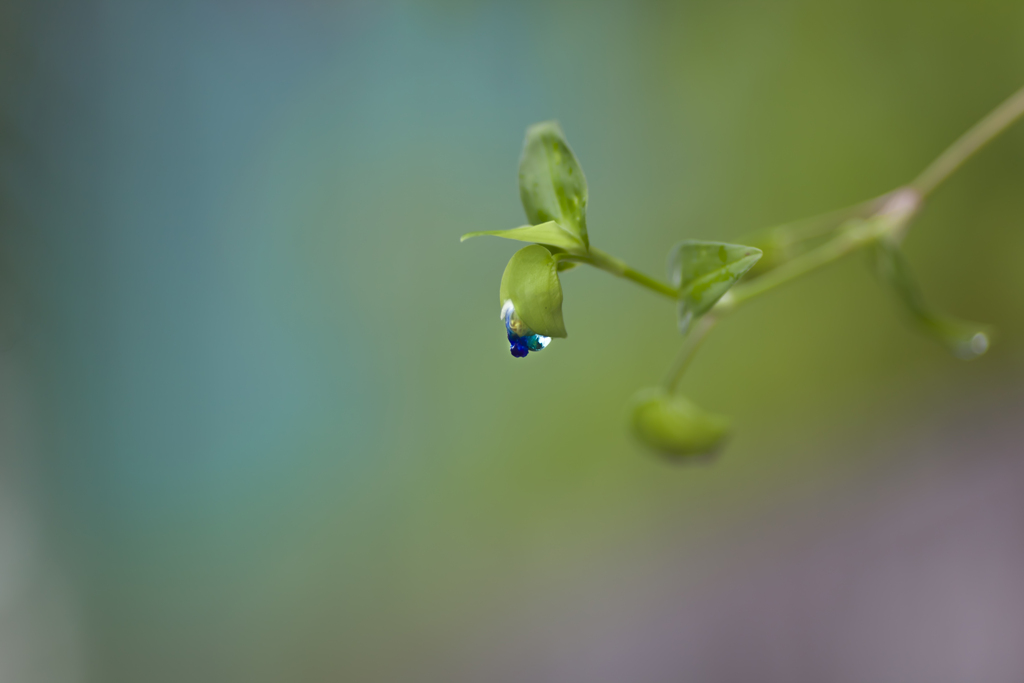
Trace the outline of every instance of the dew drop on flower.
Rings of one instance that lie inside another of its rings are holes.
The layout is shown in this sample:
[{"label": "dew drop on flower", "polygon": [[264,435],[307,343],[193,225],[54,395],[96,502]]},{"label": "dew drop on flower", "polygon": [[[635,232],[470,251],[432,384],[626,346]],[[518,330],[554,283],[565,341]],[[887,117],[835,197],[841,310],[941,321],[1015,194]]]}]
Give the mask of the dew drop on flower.
[{"label": "dew drop on flower", "polygon": [[551,338],[533,333],[516,314],[512,300],[506,300],[501,311],[501,318],[505,324],[511,355],[517,358],[526,357],[530,351],[537,352],[544,349],[550,342]]}]

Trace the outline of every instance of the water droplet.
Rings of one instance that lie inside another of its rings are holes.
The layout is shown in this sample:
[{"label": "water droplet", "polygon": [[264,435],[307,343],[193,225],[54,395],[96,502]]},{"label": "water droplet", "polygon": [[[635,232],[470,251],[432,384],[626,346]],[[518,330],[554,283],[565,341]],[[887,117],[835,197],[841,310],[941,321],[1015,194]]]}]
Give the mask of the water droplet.
[{"label": "water droplet", "polygon": [[501,318],[505,324],[510,348],[510,352],[513,357],[519,358],[526,357],[530,351],[537,352],[542,350],[550,343],[551,338],[533,333],[515,313],[514,305],[511,300],[506,300],[501,311]]}]

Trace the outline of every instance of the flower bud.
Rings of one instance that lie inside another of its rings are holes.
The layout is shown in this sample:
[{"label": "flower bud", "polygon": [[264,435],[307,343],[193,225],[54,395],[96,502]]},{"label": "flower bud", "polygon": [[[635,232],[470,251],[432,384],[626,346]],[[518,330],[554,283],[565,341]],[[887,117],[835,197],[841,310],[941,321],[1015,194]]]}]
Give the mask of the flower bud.
[{"label": "flower bud", "polygon": [[648,448],[670,456],[692,456],[710,453],[722,444],[729,431],[729,418],[706,412],[681,395],[671,394],[660,388],[642,390],[632,400],[630,416],[631,426],[636,437]]},{"label": "flower bud", "polygon": [[531,245],[516,252],[507,265],[501,281],[499,297],[503,320],[509,315],[506,325],[512,343],[512,333],[518,338],[526,338],[533,334],[539,337],[567,337],[562,314],[562,292],[555,260],[547,249],[540,245]]}]

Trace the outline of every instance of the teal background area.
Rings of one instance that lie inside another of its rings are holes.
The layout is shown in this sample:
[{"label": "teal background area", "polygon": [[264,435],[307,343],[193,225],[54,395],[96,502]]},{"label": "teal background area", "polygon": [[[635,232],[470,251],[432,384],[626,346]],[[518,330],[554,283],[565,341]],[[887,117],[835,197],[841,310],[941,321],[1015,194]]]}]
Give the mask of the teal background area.
[{"label": "teal background area", "polygon": [[[1024,556],[963,550],[913,567],[935,591],[894,615],[864,607],[865,623],[903,623],[880,653],[854,631],[834,631],[835,660],[814,659],[810,633],[784,628],[786,610],[751,599],[721,610],[711,595],[733,595],[753,579],[797,552],[840,536],[873,539],[891,505],[945,529],[951,501],[985,462],[992,487],[1020,479],[1024,360],[1024,125],[1010,130],[937,191],[911,229],[906,251],[931,301],[963,317],[992,323],[998,332],[989,355],[965,364],[912,331],[859,255],[763,297],[718,326],[682,386],[702,407],[734,417],[737,434],[716,460],[680,467],[643,451],[625,432],[625,403],[637,389],[659,383],[679,344],[671,304],[629,283],[585,267],[563,274],[567,338],[522,361],[510,357],[498,315],[497,286],[514,243],[490,238],[459,244],[461,233],[522,225],[515,172],[525,127],[558,118],[588,175],[591,243],[660,278],[668,248],[682,238],[719,239],[856,202],[908,182],[953,139],[1024,83],[1024,6],[1019,2],[316,2],[4,2],[0,5],[0,557],[0,681],[551,681],[836,680],[1010,680],[1024,668],[1012,645],[1024,626],[1004,611],[1022,603],[1022,589],[979,599],[975,582],[1008,587]],[[942,646],[962,630],[995,635],[966,655]],[[993,571],[929,575],[974,552]],[[749,670],[701,657],[728,647],[750,655]],[[1010,549],[1024,519],[1019,506],[1000,517]],[[795,609],[832,624],[850,612],[815,605]],[[744,629],[765,622],[762,660]],[[927,623],[951,624],[949,632],[914,631]],[[835,576],[829,564],[800,584]],[[940,619],[920,605],[952,604]]]}]

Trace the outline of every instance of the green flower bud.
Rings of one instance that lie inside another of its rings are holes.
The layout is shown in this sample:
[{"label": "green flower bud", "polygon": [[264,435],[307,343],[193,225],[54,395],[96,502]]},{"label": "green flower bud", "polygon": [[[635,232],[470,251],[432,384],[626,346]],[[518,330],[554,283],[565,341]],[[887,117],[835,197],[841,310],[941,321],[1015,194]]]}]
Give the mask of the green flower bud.
[{"label": "green flower bud", "polygon": [[693,456],[710,453],[720,446],[728,434],[730,422],[727,418],[706,412],[681,395],[670,394],[661,388],[649,388],[637,393],[632,400],[630,410],[630,420],[633,433],[644,445],[653,450],[671,456]]},{"label": "green flower bud", "polygon": [[567,336],[562,315],[562,291],[558,275],[557,263],[548,249],[539,245],[531,245],[520,250],[510,259],[502,277],[499,295],[499,305],[504,312],[507,302],[511,301],[516,316],[531,333],[542,336],[563,338]]}]

